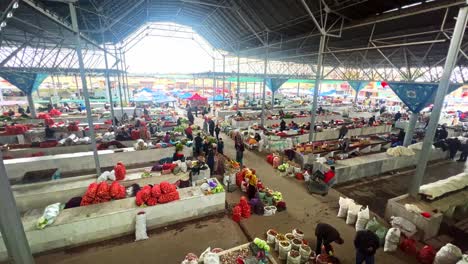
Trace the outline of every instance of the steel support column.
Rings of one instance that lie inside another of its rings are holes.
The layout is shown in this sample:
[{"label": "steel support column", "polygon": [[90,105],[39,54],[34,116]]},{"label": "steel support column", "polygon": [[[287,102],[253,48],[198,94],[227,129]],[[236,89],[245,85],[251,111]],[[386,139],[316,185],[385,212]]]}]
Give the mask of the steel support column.
[{"label": "steel support column", "polygon": [[35,108],[33,99],[32,94],[28,94],[27,97],[28,103],[30,110],[31,116],[32,118],[36,118],[36,110]]},{"label": "steel support column", "polygon": [[9,180],[4,163],[3,154],[0,153],[0,212],[0,228],[3,240],[9,256],[14,263],[29,264],[33,264],[34,262],[29,245],[16,204],[14,196],[12,192]]},{"label": "steel support column", "polygon": [[322,67],[323,53],[325,48],[326,36],[322,35],[320,39],[319,50],[317,62],[316,80],[315,83],[313,101],[311,111],[311,117],[309,133],[309,142],[313,142],[313,136],[315,133],[314,128],[316,119],[316,115],[318,96],[322,75]]},{"label": "steel support column", "polygon": [[444,99],[448,89],[451,74],[456,63],[458,54],[464,34],[464,31],[466,27],[468,15],[468,7],[465,7],[460,8],[456,21],[456,22],[445,63],[443,73],[439,83],[434,102],[434,106],[432,111],[431,116],[426,132],[415,175],[413,177],[409,190],[409,194],[414,197],[417,197],[419,192],[420,186],[423,180],[428,160],[431,153],[433,140],[437,127],[443,105]]},{"label": "steel support column", "polygon": [[213,93],[212,97],[213,111],[215,110],[215,103],[216,87],[216,64],[215,51],[213,48]]},{"label": "steel support column", "polygon": [[357,104],[359,92],[360,91],[356,91],[355,89],[355,94],[354,103]]},{"label": "steel support column", "polygon": [[96,171],[98,177],[101,173],[99,159],[97,150],[96,139],[93,121],[91,108],[88,91],[83,60],[81,48],[81,41],[77,19],[76,11],[74,3],[69,3],[70,14],[72,23],[73,29],[75,33],[75,37],[76,51],[78,59],[83,90],[83,94],[85,103],[90,136],[92,144],[94,160],[95,159]]},{"label": "steel support column", "polygon": [[266,88],[266,80],[268,72],[268,62],[269,56],[268,37],[268,31],[266,37],[267,39],[265,49],[264,69],[263,89],[262,98],[261,105],[262,103],[261,118],[261,126],[264,127],[265,116],[265,112]]},{"label": "steel support column", "polygon": [[406,130],[406,132],[403,143],[403,146],[407,147],[407,146],[411,144],[413,137],[414,131],[418,118],[419,114],[417,113],[411,113],[408,126]]},{"label": "steel support column", "polygon": [[121,78],[122,82],[123,89],[124,99],[127,105],[128,105],[129,101],[129,97],[127,93],[127,88],[128,84],[126,83],[125,74],[124,66],[123,61],[122,53],[122,49],[120,48],[118,53],[120,62],[120,67],[122,70]]},{"label": "steel support column", "polygon": [[223,104],[222,104],[224,107],[225,93],[225,81],[226,77],[225,74],[226,76],[225,69],[225,55],[223,55],[223,81],[222,89],[223,89],[222,93],[223,97],[222,96],[223,100]]},{"label": "steel support column", "polygon": [[239,103],[240,91],[240,57],[238,52],[237,57],[237,84],[236,97],[236,101],[237,109],[241,108],[240,107]]},{"label": "steel support column", "polygon": [[[108,61],[107,52],[104,52],[105,70],[105,83],[108,93],[110,106],[112,122],[113,125],[116,126],[115,119],[114,108],[113,97],[110,79],[109,74]],[[106,46],[104,42],[103,43],[103,49],[106,50]]]},{"label": "steel support column", "polygon": [[300,94],[300,82],[298,82],[297,85],[297,95],[299,98]]},{"label": "steel support column", "polygon": [[[120,103],[121,116],[123,117],[124,113],[123,106],[122,92],[122,88],[120,80],[120,75],[119,64],[120,63],[116,62],[117,76],[116,75],[117,79],[118,87]],[[119,59],[117,54],[117,50],[115,46],[114,49],[114,53],[117,60]]]}]

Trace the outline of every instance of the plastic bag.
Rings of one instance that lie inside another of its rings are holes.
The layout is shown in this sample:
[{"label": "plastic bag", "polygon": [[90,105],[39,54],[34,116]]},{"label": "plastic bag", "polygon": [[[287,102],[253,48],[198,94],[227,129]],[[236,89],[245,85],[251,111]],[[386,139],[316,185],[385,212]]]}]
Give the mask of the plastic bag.
[{"label": "plastic bag", "polygon": [[370,218],[370,212],[368,206],[366,208],[358,212],[357,219],[355,226],[356,231],[364,230],[366,227],[366,225]]},{"label": "plastic bag", "polygon": [[357,217],[358,214],[362,206],[354,203],[355,202],[351,203],[350,202],[348,209],[346,220],[346,224],[350,225],[354,225],[356,223]]},{"label": "plastic bag", "polygon": [[434,264],[453,264],[458,262],[462,257],[462,253],[460,249],[456,246],[450,243],[448,243],[440,249],[436,254],[434,261]]},{"label": "plastic bag", "polygon": [[205,254],[203,261],[204,264],[220,264],[220,259],[218,254],[216,253],[209,252]]},{"label": "plastic bag", "polygon": [[148,239],[146,224],[146,214],[145,212],[141,212],[136,215],[135,233],[135,237],[136,237],[135,241],[145,240]]},{"label": "plastic bag", "polygon": [[407,238],[403,240],[400,245],[400,249],[404,252],[410,255],[416,255],[417,253],[416,245],[416,241],[413,239]]},{"label": "plastic bag", "polygon": [[366,229],[372,231],[372,232],[376,232],[381,226],[381,225],[377,220],[374,216],[370,221],[369,220],[366,226]]},{"label": "plastic bag", "polygon": [[348,208],[350,203],[354,201],[353,200],[348,198],[340,197],[339,200],[339,210],[337,216],[338,217],[343,218],[347,217]]},{"label": "plastic bag", "polygon": [[434,257],[435,259],[436,252],[433,247],[429,245],[426,245],[418,252],[417,259],[421,264],[432,264],[434,261]]},{"label": "plastic bag", "polygon": [[399,244],[400,236],[401,234],[399,229],[397,228],[390,228],[387,233],[385,237],[385,238],[384,252],[393,252],[397,250]]},{"label": "plastic bag", "polygon": [[411,237],[417,232],[416,227],[413,223],[408,220],[401,217],[393,217],[392,215],[391,219],[391,223],[392,227],[399,228],[403,234],[407,237]]},{"label": "plastic bag", "polygon": [[310,173],[309,175],[308,171],[305,171],[303,175],[304,177],[304,181],[306,182],[310,181]]},{"label": "plastic bag", "polygon": [[462,259],[461,259],[455,264],[468,264],[468,255],[464,254],[462,255]]},{"label": "plastic bag", "polygon": [[44,229],[45,227],[50,225],[54,223],[56,219],[60,212],[60,203],[56,203],[48,206],[45,209],[42,216],[37,220],[36,227],[39,229]]},{"label": "plastic bag", "polygon": [[386,227],[382,226],[380,226],[375,232],[375,233],[379,239],[380,245],[380,246],[384,246],[385,242],[386,235],[388,230]]}]

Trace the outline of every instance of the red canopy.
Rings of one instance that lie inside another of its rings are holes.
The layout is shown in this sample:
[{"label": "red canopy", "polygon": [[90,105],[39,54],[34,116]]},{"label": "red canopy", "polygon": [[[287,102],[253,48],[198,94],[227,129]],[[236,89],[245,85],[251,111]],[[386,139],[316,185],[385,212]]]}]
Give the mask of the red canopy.
[{"label": "red canopy", "polygon": [[197,93],[195,93],[195,94],[187,99],[188,100],[195,101],[193,100],[200,101],[205,101],[208,99],[206,98],[201,96]]}]

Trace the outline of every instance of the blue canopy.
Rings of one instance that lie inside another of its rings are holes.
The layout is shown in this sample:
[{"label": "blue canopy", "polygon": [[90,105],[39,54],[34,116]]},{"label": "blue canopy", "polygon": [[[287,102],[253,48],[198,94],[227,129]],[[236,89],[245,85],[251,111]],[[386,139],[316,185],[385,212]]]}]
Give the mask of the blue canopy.
[{"label": "blue canopy", "polygon": [[330,91],[322,92],[318,95],[320,96],[330,96],[336,94],[336,90],[328,90]]},{"label": "blue canopy", "polygon": [[351,80],[346,82],[348,82],[348,83],[352,88],[354,90],[357,92],[358,92],[367,86],[368,82],[364,81]]},{"label": "blue canopy", "polygon": [[159,96],[161,97],[157,97],[153,98],[153,101],[156,103],[164,103],[173,102],[177,101],[177,99],[173,97],[169,96]]},{"label": "blue canopy", "polygon": [[22,91],[28,95],[30,95],[37,90],[40,85],[48,76],[47,74],[40,73],[18,72],[0,72],[0,76]]},{"label": "blue canopy", "polygon": [[[229,99],[225,97],[224,96],[224,99],[222,95],[217,95],[215,96],[214,97],[214,101],[228,101]],[[208,98],[208,101],[213,101],[213,97],[209,97],[211,98]]]},{"label": "blue canopy", "polygon": [[184,99],[190,98],[192,95],[191,93],[187,92],[186,93],[180,94],[178,96],[179,98]]},{"label": "blue canopy", "polygon": [[270,88],[273,93],[274,93],[289,79],[277,78],[266,78],[265,80],[265,84]]}]

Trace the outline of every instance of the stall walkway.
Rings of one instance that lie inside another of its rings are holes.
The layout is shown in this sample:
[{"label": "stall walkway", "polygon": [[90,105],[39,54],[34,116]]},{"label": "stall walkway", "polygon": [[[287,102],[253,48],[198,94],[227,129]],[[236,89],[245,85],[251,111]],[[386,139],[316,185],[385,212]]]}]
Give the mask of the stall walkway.
[{"label": "stall walkway", "polygon": [[[266,162],[265,156],[256,152],[246,150],[244,153],[244,165],[255,169],[259,178],[263,182],[265,186],[282,193],[287,206],[287,210],[270,217],[252,215],[251,218],[241,221],[241,225],[251,238],[259,237],[263,238],[266,231],[271,228],[284,233],[289,232],[294,228],[298,228],[304,231],[306,240],[311,241],[312,246],[315,247],[315,241],[314,230],[317,223],[324,222],[332,225],[338,229],[345,242],[343,245],[333,245],[337,255],[343,263],[355,263],[353,241],[355,234],[354,226],[346,225],[345,220],[336,217],[338,206],[339,193],[333,190],[325,197],[309,194],[304,183],[299,181],[294,178],[286,178],[279,175],[278,171]],[[376,263],[382,264],[417,263],[416,260],[400,252],[393,254],[384,253],[382,249],[377,252]],[[223,134],[223,139],[225,143],[225,153],[230,157],[234,159],[235,155],[234,142],[228,136]],[[228,195],[228,202],[232,203],[236,201],[240,195],[238,191]]]}]

